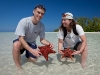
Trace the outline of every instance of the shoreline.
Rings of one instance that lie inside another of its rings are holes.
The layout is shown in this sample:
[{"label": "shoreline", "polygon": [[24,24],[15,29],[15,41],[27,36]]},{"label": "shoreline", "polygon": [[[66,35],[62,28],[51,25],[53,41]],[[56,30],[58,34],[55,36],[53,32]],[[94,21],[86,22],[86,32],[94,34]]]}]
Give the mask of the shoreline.
[{"label": "shoreline", "polygon": [[[100,33],[100,32],[84,32],[87,33]],[[58,33],[56,32],[45,32],[48,33]],[[6,31],[4,32],[0,32],[1,33],[6,33]]]}]

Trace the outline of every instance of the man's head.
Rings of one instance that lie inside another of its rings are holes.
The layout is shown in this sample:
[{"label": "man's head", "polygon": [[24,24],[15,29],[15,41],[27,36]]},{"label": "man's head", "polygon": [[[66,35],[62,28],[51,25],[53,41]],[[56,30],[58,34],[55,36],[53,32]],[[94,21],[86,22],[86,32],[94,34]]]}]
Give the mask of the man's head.
[{"label": "man's head", "polygon": [[36,21],[40,21],[44,15],[46,11],[45,7],[42,5],[37,5],[34,9],[33,11],[34,17],[36,20]]},{"label": "man's head", "polygon": [[46,10],[44,6],[42,5],[37,5],[37,7],[36,5],[34,9],[39,8],[44,10],[45,13],[46,11]]}]

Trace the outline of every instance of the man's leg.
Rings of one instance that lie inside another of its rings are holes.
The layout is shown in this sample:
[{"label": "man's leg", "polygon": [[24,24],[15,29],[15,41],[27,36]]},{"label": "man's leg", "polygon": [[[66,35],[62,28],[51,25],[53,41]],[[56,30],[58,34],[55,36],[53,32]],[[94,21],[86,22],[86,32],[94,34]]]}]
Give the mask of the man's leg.
[{"label": "man's leg", "polygon": [[[26,56],[29,60],[31,62],[36,62],[37,58],[37,57],[33,55],[33,54],[26,50]],[[36,49],[37,47],[37,45],[33,45],[28,43],[28,44],[31,48]]]},{"label": "man's leg", "polygon": [[20,51],[22,48],[22,46],[20,42],[19,41],[15,41],[13,44],[13,48],[12,53],[15,64],[17,66],[18,70],[21,70],[22,69],[20,61],[21,57]]},{"label": "man's leg", "polygon": [[34,58],[30,57],[28,58],[30,62],[36,62],[37,60],[37,58]]}]

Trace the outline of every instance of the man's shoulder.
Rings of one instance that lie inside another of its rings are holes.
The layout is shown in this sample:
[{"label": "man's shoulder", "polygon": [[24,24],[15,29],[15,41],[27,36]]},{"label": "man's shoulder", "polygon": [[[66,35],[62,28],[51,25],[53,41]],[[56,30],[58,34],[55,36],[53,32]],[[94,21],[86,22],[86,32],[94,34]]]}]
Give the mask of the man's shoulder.
[{"label": "man's shoulder", "polygon": [[44,26],[44,25],[40,20],[38,24],[38,25],[43,26]]},{"label": "man's shoulder", "polygon": [[20,21],[25,22],[31,19],[31,17],[25,17],[20,20]]}]

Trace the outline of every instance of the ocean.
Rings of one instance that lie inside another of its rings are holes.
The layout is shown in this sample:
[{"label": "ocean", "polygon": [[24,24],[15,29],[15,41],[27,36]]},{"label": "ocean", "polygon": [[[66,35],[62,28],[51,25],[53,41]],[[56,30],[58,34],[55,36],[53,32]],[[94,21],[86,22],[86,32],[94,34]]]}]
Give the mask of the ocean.
[{"label": "ocean", "polygon": [[[69,63],[69,64],[65,62],[62,62],[58,61],[58,58],[56,53],[56,55],[52,54],[51,53],[50,60],[51,61],[46,62],[44,58],[42,57],[40,57],[38,62],[39,62],[38,64],[34,63],[28,62],[24,55],[22,55],[22,61],[21,59],[22,66],[25,70],[28,73],[24,75],[92,75],[97,74],[95,75],[100,75],[100,70],[99,72],[100,68],[100,32],[86,32],[87,41],[88,49],[88,56],[87,61],[88,67],[85,69],[84,70],[80,67],[79,62],[73,63]],[[13,33],[15,32],[0,32],[0,75],[16,75],[16,71],[14,62],[12,56],[12,50],[13,40],[18,37]],[[54,49],[57,53],[57,48],[58,48],[57,45],[58,45],[57,32],[46,32],[46,36],[45,37],[46,39],[54,44]],[[38,37],[36,42],[38,46],[39,46],[43,45],[38,41],[40,41],[39,37]]]}]

